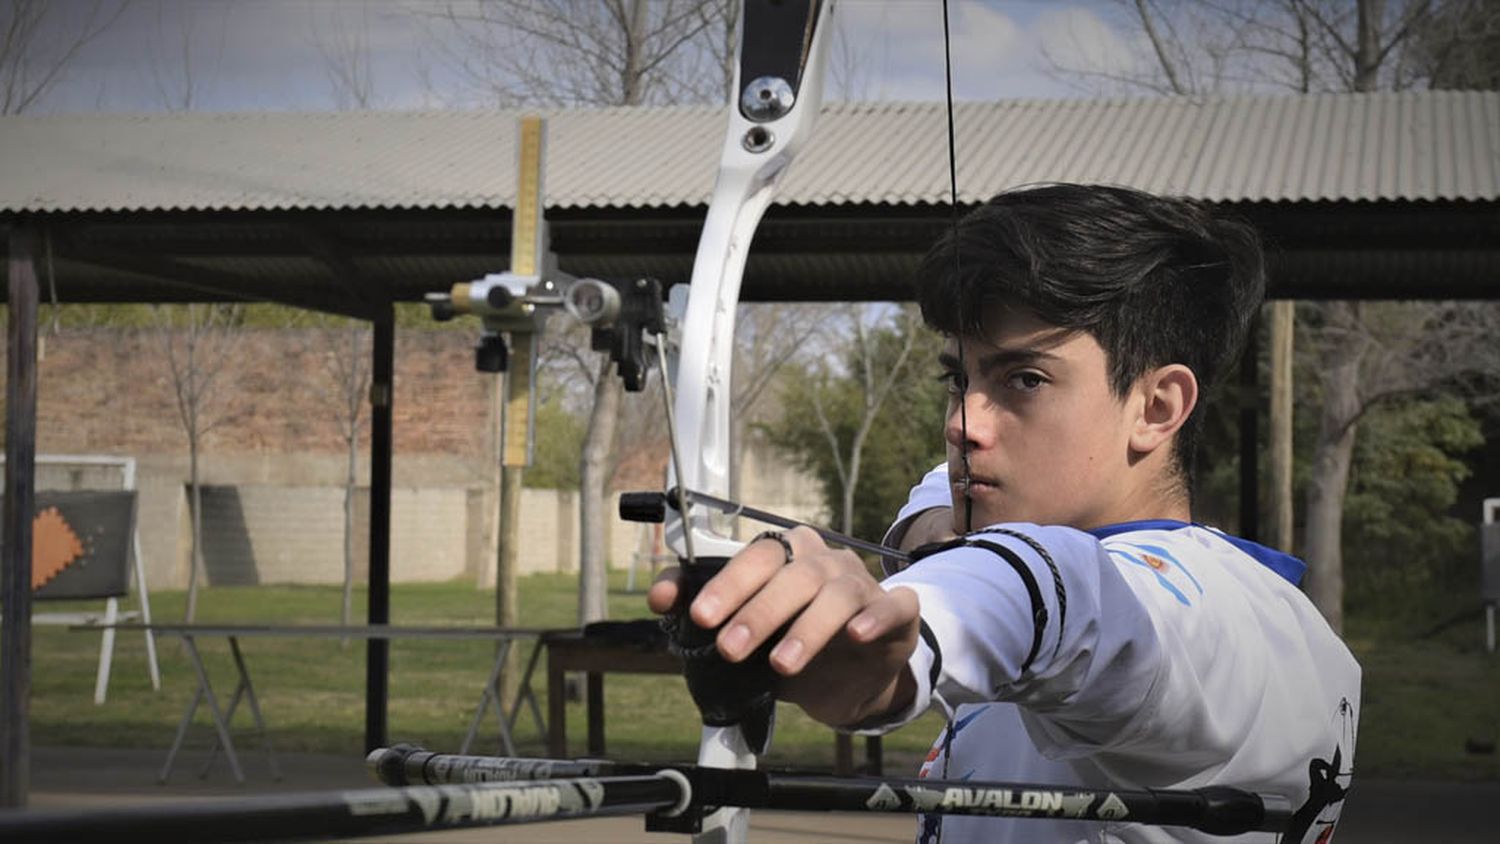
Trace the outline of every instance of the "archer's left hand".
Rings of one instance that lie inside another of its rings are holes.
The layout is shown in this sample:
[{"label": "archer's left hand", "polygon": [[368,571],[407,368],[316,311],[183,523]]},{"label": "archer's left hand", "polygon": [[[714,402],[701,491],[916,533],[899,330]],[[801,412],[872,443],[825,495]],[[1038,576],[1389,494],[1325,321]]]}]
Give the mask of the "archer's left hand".
[{"label": "archer's left hand", "polygon": [[[784,625],[791,625],[770,653],[770,664],[779,676],[778,697],[800,705],[812,718],[835,727],[851,726],[909,706],[916,687],[907,666],[919,634],[919,603],[916,593],[904,587],[884,590],[852,551],[829,548],[812,529],[801,527],[783,533],[791,554],[771,537],[746,545],[701,591],[688,610],[692,621],[707,630],[721,626],[716,647],[728,662],[741,662]],[[677,569],[668,569],[651,587],[647,599],[652,612],[670,612],[678,599]]]}]

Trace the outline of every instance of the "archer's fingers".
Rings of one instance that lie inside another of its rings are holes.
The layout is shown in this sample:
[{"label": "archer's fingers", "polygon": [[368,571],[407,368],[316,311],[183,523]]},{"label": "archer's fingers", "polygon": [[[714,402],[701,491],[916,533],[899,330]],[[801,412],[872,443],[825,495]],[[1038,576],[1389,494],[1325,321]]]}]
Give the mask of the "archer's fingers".
[{"label": "archer's fingers", "polygon": [[772,667],[783,675],[795,675],[820,653],[871,600],[876,600],[885,595],[879,586],[863,572],[840,575],[825,582],[770,654]]},{"label": "archer's fingers", "polygon": [[[731,661],[739,661],[757,649],[789,621],[816,605],[818,596],[837,580],[837,575],[830,575],[827,561],[798,559],[776,571],[759,591],[733,615],[719,635],[717,641],[721,654]],[[830,623],[835,632],[859,607],[854,605],[843,617]]]},{"label": "archer's fingers", "polygon": [[659,614],[664,614],[671,611],[676,604],[680,593],[681,570],[675,566],[664,569],[649,589],[647,595],[648,608],[653,612]]},{"label": "archer's fingers", "polygon": [[896,633],[905,635],[917,626],[920,615],[920,603],[916,592],[906,587],[896,587],[886,592],[879,598],[870,602],[848,622],[847,631],[851,639],[858,643],[870,643]]},{"label": "archer's fingers", "polygon": [[735,555],[725,567],[704,586],[691,605],[690,616],[697,625],[706,629],[715,629],[754,596],[787,563],[787,555],[781,544],[769,538],[750,543]]}]

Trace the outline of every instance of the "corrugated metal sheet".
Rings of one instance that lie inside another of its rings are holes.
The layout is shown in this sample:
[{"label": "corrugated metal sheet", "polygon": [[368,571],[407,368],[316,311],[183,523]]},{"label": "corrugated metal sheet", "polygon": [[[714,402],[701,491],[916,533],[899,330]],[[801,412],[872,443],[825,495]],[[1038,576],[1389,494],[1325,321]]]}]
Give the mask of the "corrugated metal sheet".
[{"label": "corrugated metal sheet", "polygon": [[[1500,198],[1500,92],[1405,92],[1353,95],[961,103],[955,110],[960,196],[973,202],[1015,185],[1044,181],[1110,182],[1213,200],[1492,200]],[[514,192],[514,112],[431,112],[417,113],[98,115],[0,118],[0,212],[204,209],[463,208],[509,207]],[[566,110],[548,114],[547,203],[552,208],[661,207],[705,204],[710,194],[726,121],[722,108]],[[941,103],[832,104],[776,200],[779,204],[834,205],[857,203],[928,204],[948,201],[946,113]]]}]

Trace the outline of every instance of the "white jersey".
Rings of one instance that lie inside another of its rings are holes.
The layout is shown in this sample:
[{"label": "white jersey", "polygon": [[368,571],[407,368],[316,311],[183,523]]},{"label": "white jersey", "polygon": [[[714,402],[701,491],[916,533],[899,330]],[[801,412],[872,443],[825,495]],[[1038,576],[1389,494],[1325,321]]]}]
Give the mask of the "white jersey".
[{"label": "white jersey", "polygon": [[[1360,666],[1296,585],[1302,564],[1293,558],[1200,525],[1154,520],[1088,531],[1023,524],[1000,525],[969,535],[974,544],[936,553],[884,581],[915,590],[937,650],[924,638],[909,663],[918,687],[915,703],[880,729],[894,728],[936,705],[951,719],[918,775],[948,780],[1002,781],[1107,788],[1195,788],[1221,784],[1284,797],[1297,812],[1287,842],[1326,842],[1331,835],[1352,775],[1360,688]],[[918,842],[1274,842],[1278,837],[1267,832],[1224,839],[1183,828],[1134,824],[932,815],[920,820]],[[900,516],[904,519],[929,506],[949,506],[945,476],[928,475]]]}]

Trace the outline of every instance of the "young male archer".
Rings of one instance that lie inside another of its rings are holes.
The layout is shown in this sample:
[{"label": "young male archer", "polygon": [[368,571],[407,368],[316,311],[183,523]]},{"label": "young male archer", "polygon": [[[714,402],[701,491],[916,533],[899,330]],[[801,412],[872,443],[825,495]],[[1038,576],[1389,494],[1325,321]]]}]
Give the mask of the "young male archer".
[{"label": "young male archer", "polygon": [[[1049,185],[1002,193],[965,218],[923,260],[917,293],[926,322],[949,339],[940,361],[949,388],[948,461],[915,487],[891,534],[907,548],[956,534],[962,537],[918,553],[918,562],[878,583],[851,552],[830,549],[807,528],[746,546],[692,601],[689,618],[716,633],[718,651],[730,662],[742,661],[786,625],[770,654],[780,696],[836,728],[891,730],[936,705],[950,720],[922,771],[923,776],[1124,788],[1194,788],[1219,784],[1285,796],[1298,811],[1299,825],[1285,840],[1327,840],[1352,774],[1360,668],[1297,586],[1301,561],[1192,522],[1190,480],[1204,388],[1231,365],[1264,292],[1263,260],[1254,231],[1193,202],[1107,186]],[[1179,827],[932,816],[923,819],[921,841],[1224,841]],[[647,601],[659,613],[677,603],[677,581],[669,575],[653,586]]]}]

